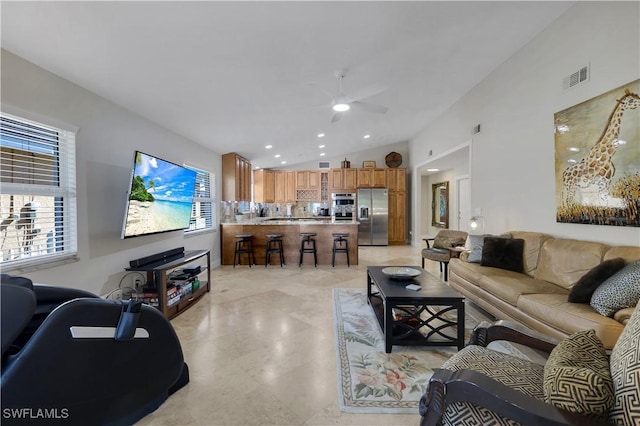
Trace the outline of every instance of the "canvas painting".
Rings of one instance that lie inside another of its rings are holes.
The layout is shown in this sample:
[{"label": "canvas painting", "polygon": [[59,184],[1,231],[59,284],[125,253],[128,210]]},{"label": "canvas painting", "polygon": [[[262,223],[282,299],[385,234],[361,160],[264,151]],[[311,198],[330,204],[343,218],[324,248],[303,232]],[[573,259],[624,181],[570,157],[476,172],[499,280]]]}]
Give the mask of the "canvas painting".
[{"label": "canvas painting", "polygon": [[558,222],[621,226],[640,226],[640,97],[640,79],[554,114],[555,139],[556,200],[557,204],[556,217]]}]

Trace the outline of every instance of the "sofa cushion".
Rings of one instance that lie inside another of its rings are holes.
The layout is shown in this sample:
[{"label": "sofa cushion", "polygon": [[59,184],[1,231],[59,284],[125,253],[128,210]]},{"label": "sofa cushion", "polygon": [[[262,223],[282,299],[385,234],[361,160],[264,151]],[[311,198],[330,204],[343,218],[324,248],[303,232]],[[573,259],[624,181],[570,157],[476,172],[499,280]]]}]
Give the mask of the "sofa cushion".
[{"label": "sofa cushion", "polygon": [[484,240],[481,259],[481,265],[486,266],[509,270],[516,272],[523,272],[523,256],[524,240],[520,239],[491,237],[486,237]]},{"label": "sofa cushion", "polygon": [[550,354],[544,368],[544,376],[543,383],[546,402],[568,411],[584,415],[606,417],[614,401],[613,385],[607,356],[601,342],[597,337],[594,330],[585,330],[573,334],[558,344]]},{"label": "sofa cushion", "polygon": [[617,272],[600,285],[594,292],[591,299],[591,306],[598,312],[603,315],[612,317],[618,310],[636,305],[640,297],[640,261],[636,261],[626,266]]},{"label": "sofa cushion", "polygon": [[640,400],[639,396],[640,376],[640,303],[637,304],[636,309],[612,351],[610,359],[610,369],[612,376],[615,395],[615,402],[609,413],[609,421],[615,424],[637,425],[640,418]]},{"label": "sofa cushion", "polygon": [[484,275],[476,282],[478,286],[484,290],[514,306],[518,304],[518,299],[521,295],[541,293],[550,293],[561,294],[566,300],[567,290],[556,285],[529,277],[521,273],[495,268],[485,268]]},{"label": "sofa cushion", "polygon": [[449,269],[451,274],[456,274],[462,278],[474,283],[478,281],[483,274],[486,268],[482,268],[479,263],[469,263],[460,259],[454,259],[456,258],[450,260]]},{"label": "sofa cushion", "polygon": [[524,251],[523,255],[524,273],[533,277],[538,264],[539,254],[544,242],[553,238],[551,235],[536,232],[524,231],[508,231],[512,238],[523,239],[524,241]]},{"label": "sofa cushion", "polygon": [[612,259],[617,257],[621,257],[625,260],[627,264],[635,261],[640,260],[640,246],[618,246],[614,247],[610,247],[606,252],[604,256],[603,260],[607,260]]},{"label": "sofa cushion", "polygon": [[604,253],[609,247],[600,243],[567,239],[552,239],[545,241],[540,252],[540,256],[537,269],[534,275],[536,279],[547,281],[561,286],[570,290],[573,284],[594,267],[601,263]]},{"label": "sofa cushion", "polygon": [[611,318],[599,314],[588,304],[577,304],[568,302],[566,294],[533,294],[523,295],[518,299],[517,306],[521,312],[557,330],[561,330],[569,335],[582,330],[594,329],[606,349],[612,349],[624,327],[621,323]]},{"label": "sofa cushion", "polygon": [[616,272],[625,266],[625,260],[620,257],[617,258],[609,259],[596,266],[578,280],[572,287],[568,297],[568,301],[574,303],[590,303],[591,297],[596,288]]}]

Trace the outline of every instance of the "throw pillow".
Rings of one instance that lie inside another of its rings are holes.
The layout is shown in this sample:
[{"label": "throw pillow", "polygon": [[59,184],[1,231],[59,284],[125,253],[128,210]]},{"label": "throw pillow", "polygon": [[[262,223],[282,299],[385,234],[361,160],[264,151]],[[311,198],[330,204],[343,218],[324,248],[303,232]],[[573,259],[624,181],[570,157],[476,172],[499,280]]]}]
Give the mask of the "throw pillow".
[{"label": "throw pillow", "polygon": [[465,245],[469,252],[466,261],[472,263],[481,263],[482,253],[484,241],[485,237],[512,238],[511,234],[505,233],[506,234],[496,235],[487,234],[481,235],[469,235],[467,241]]},{"label": "throw pillow", "polygon": [[574,413],[605,418],[615,401],[613,380],[610,372],[608,359],[602,343],[595,334],[595,330],[585,330],[573,334],[558,344],[550,354],[544,368],[543,383],[545,402]]},{"label": "throw pillow", "polygon": [[482,248],[484,239],[484,235],[468,235],[468,243],[467,247],[470,251],[467,258],[467,262],[474,263],[480,263],[482,254]]},{"label": "throw pillow", "polygon": [[609,413],[609,420],[612,424],[637,425],[640,418],[640,402],[638,398],[638,388],[640,381],[640,358],[639,354],[640,340],[640,303],[638,303],[633,314],[621,334],[611,353],[610,362],[610,367],[615,394],[615,402]]},{"label": "throw pillow", "polygon": [[590,303],[594,310],[602,315],[612,317],[618,310],[636,305],[640,299],[640,261],[635,261],[626,266],[610,277],[597,288],[592,295]]},{"label": "throw pillow", "polygon": [[520,239],[493,237],[485,237],[483,245],[481,259],[481,265],[499,268],[518,272],[522,272],[524,268],[523,258],[524,244],[524,239]]},{"label": "throw pillow", "polygon": [[622,258],[614,258],[603,262],[592,269],[579,279],[573,286],[568,297],[568,301],[572,303],[589,303],[592,295],[596,288],[608,278],[625,266],[625,260]]}]

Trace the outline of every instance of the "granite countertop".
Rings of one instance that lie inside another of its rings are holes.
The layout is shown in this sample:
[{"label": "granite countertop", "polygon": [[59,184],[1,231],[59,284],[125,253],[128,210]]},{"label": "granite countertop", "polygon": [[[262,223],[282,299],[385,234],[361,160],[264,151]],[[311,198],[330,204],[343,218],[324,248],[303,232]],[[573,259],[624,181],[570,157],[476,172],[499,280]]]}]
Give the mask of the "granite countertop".
[{"label": "granite countertop", "polygon": [[322,218],[306,217],[301,218],[297,217],[287,218],[255,218],[246,220],[239,222],[221,222],[222,225],[298,225],[302,224],[307,225],[356,225],[360,222],[355,221],[335,220],[326,217]]}]

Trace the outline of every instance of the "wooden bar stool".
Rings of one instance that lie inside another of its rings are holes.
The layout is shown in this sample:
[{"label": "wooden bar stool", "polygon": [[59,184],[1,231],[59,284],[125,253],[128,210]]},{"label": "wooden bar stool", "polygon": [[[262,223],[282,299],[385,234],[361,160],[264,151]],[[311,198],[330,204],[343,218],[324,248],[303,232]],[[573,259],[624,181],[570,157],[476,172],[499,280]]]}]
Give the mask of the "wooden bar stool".
[{"label": "wooden bar stool", "polygon": [[249,266],[255,264],[255,257],[254,257],[252,240],[253,234],[238,234],[234,236],[237,240],[235,244],[233,267],[235,268],[237,258],[237,264],[240,265],[241,263],[241,255],[244,254],[248,255]]},{"label": "wooden bar stool", "polygon": [[276,253],[279,255],[280,265],[282,267],[284,263],[284,259],[282,239],[283,234],[267,234],[268,241],[267,242],[265,260],[265,266],[266,268],[270,261],[270,256],[272,253]]},{"label": "wooden bar stool", "polygon": [[299,267],[303,266],[302,265],[303,259],[303,253],[313,253],[314,259],[314,266],[317,267],[317,260],[316,241],[313,237],[317,236],[317,233],[300,233],[301,238],[302,237],[300,250],[300,254]]},{"label": "wooden bar stool", "polygon": [[348,242],[345,238],[350,235],[347,233],[333,233],[334,241],[333,240],[332,263],[332,267],[335,267],[335,259],[336,253],[346,253],[347,259],[347,266],[350,267]]}]

